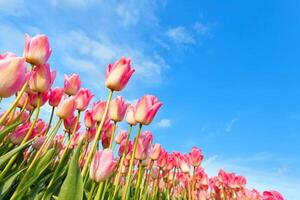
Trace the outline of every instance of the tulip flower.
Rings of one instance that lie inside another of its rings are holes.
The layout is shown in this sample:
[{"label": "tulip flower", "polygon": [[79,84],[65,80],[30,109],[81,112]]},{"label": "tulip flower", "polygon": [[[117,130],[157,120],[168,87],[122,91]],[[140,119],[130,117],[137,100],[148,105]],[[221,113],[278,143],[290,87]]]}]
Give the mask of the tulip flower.
[{"label": "tulip flower", "polygon": [[122,130],[117,134],[117,135],[115,139],[116,143],[119,144],[124,140],[126,140],[128,135],[127,132],[128,131]]},{"label": "tulip flower", "polygon": [[138,160],[142,160],[146,159],[148,151],[149,144],[150,142],[149,138],[148,138],[143,134],[142,133],[138,139],[137,150],[135,156],[136,159]]},{"label": "tulip flower", "polygon": [[55,87],[57,88],[55,88],[51,90],[50,89],[49,100],[49,105],[54,106],[52,107],[57,107],[59,103],[63,97],[64,96],[64,92],[63,88]]},{"label": "tulip flower", "polygon": [[90,90],[86,89],[80,89],[76,95],[75,98],[75,108],[80,111],[84,111],[88,106],[90,101],[93,97],[94,95],[91,94]]},{"label": "tulip flower", "polygon": [[152,160],[157,160],[160,154],[161,150],[161,145],[159,144],[155,144],[151,146],[149,156]]},{"label": "tulip flower", "polygon": [[80,78],[78,74],[73,74],[69,76],[65,75],[64,84],[64,90],[67,95],[71,96],[76,95],[79,90],[81,87],[81,82]]},{"label": "tulip flower", "polygon": [[179,159],[179,166],[182,172],[185,173],[189,173],[190,170],[189,159],[187,155],[181,155]]},{"label": "tulip flower", "polygon": [[[15,131],[10,134],[9,137],[10,141],[14,144],[17,145],[21,144],[21,143],[23,140],[31,125],[31,123],[25,123],[17,127]],[[32,132],[29,138],[30,139],[34,137],[35,136]]]},{"label": "tulip flower", "polygon": [[46,138],[46,136],[41,136],[36,138],[35,139],[33,143],[32,146],[34,149],[40,149],[40,148],[44,142]]},{"label": "tulip flower", "polygon": [[84,123],[86,127],[90,129],[90,128],[94,127],[95,123],[92,116],[92,112],[91,110],[87,110],[85,113],[84,118]]},{"label": "tulip flower", "polygon": [[56,111],[56,115],[62,119],[66,119],[70,116],[72,116],[75,110],[75,105],[74,98],[72,97],[68,97],[70,98],[62,98],[62,99],[57,107]]},{"label": "tulip flower", "polygon": [[136,125],[137,123],[135,119],[135,105],[130,105],[127,107],[126,116],[126,122],[131,125]]},{"label": "tulip flower", "polygon": [[[72,134],[74,131],[75,126],[77,119],[77,117],[72,114],[72,115],[65,119],[64,118],[63,124],[64,126],[63,127],[64,131],[70,134]],[[79,130],[80,128],[80,122],[78,122],[76,126],[76,128],[75,132]]]},{"label": "tulip flower", "polygon": [[135,119],[138,123],[140,123],[144,125],[149,125],[152,121],[158,110],[162,105],[162,103],[160,102],[158,102],[158,100],[155,96],[149,95],[145,95],[139,100],[136,106]]},{"label": "tulip flower", "polygon": [[1,98],[5,98],[9,97],[13,95],[17,92],[20,91],[26,80],[28,76],[26,69],[25,58],[15,57],[10,53],[5,53],[7,54],[1,56],[0,59],[0,96]]},{"label": "tulip flower", "polygon": [[92,111],[93,120],[97,122],[100,122],[101,121],[105,110],[106,102],[107,101],[98,101],[98,102],[93,104]]},{"label": "tulip flower", "polygon": [[278,192],[276,191],[264,191],[263,194],[263,200],[284,200],[283,196]]},{"label": "tulip flower", "polygon": [[192,150],[189,155],[190,157],[191,165],[195,167],[201,166],[200,165],[203,159],[203,155],[200,149],[196,148],[197,147],[192,147]]},{"label": "tulip flower", "polygon": [[96,153],[95,154],[92,161],[90,169],[90,178],[94,181],[98,183],[104,181],[112,175],[115,170],[117,165],[117,161],[114,159],[112,150],[108,149],[104,149],[103,151],[100,151]]},{"label": "tulip flower", "polygon": [[134,69],[131,69],[130,59],[127,59],[123,57],[122,58],[113,64],[109,64],[106,70],[105,81],[105,83],[106,87],[114,91],[120,91],[125,87],[128,82],[128,81],[132,75],[135,71]]},{"label": "tulip flower", "polygon": [[31,74],[29,81],[29,86],[32,91],[41,93],[46,92],[50,89],[53,83],[56,76],[56,72],[54,71],[50,72],[50,65],[46,63],[41,65],[36,65]]},{"label": "tulip flower", "polygon": [[119,96],[117,97],[111,101],[109,109],[109,115],[110,119],[116,122],[119,122],[123,120],[126,110],[128,105],[125,102],[123,98],[124,97]]},{"label": "tulip flower", "polygon": [[[125,151],[124,153],[126,145],[126,140],[122,140],[119,147],[118,154],[120,157],[125,153],[126,155],[128,152],[132,152],[132,150],[133,146],[132,141],[129,140],[127,146],[128,144],[127,149],[126,153]],[[129,158],[130,160],[131,155]]]},{"label": "tulip flower", "polygon": [[37,35],[32,38],[27,34],[25,34],[25,42],[24,57],[26,60],[26,62],[30,63],[33,65],[40,65],[45,64],[48,60],[51,54],[51,50],[48,38],[46,35]]},{"label": "tulip flower", "polygon": [[28,104],[29,100],[29,98],[28,93],[24,92],[22,95],[22,96],[18,102],[17,105],[17,107],[22,108]]},{"label": "tulip flower", "polygon": [[[37,93],[33,93],[29,95],[29,101],[30,105],[34,107],[34,108],[37,107],[38,98],[38,94]],[[44,105],[48,100],[49,96],[48,97],[48,92],[45,92],[41,94],[41,98],[40,107]]]},{"label": "tulip flower", "polygon": [[162,148],[159,156],[156,162],[157,162],[157,166],[161,167],[159,168],[164,168],[167,162],[168,158],[168,153],[163,149]]}]

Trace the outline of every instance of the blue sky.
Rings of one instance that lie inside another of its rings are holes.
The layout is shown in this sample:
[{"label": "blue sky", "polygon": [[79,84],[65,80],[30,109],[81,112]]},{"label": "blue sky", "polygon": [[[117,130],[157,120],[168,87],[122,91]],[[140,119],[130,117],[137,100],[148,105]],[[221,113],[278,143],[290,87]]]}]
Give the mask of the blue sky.
[{"label": "blue sky", "polygon": [[[160,142],[167,150],[187,152],[193,145],[202,148],[205,155],[204,166],[210,175],[216,174],[219,168],[247,175],[249,187],[280,190],[288,200],[296,200],[300,195],[300,144],[300,70],[299,66],[300,40],[300,1],[233,1],[146,1],[130,0],[126,1],[66,0],[33,1],[17,0],[0,0],[0,53],[7,50],[22,54],[25,32],[31,34],[44,33],[49,36],[53,52],[49,64],[59,72],[55,85],[62,85],[63,75],[75,72],[81,75],[84,87],[92,88],[98,99],[106,99],[107,92],[104,87],[104,72],[106,65],[122,55],[130,56],[136,72],[127,87],[121,94],[130,101],[134,101],[145,93],[157,95],[164,104],[153,123],[148,129],[152,130],[156,141]],[[47,108],[43,115],[48,115]]]}]

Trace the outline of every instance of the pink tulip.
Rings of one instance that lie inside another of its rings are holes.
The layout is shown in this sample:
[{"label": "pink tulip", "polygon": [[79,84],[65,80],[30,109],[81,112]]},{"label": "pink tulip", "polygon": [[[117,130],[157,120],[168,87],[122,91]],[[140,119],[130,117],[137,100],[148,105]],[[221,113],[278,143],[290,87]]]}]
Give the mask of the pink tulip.
[{"label": "pink tulip", "polygon": [[28,76],[28,72],[27,74],[25,59],[23,58],[18,57],[14,57],[12,53],[5,53],[7,54],[1,56],[0,59],[0,96],[1,98],[5,98],[9,97],[13,95],[21,89],[25,82]]},{"label": "pink tulip", "polygon": [[148,149],[150,141],[144,134],[141,134],[139,138],[138,139],[137,150],[135,155],[135,159],[139,160],[143,160],[146,159],[148,151]]},{"label": "pink tulip", "polygon": [[156,162],[157,162],[157,166],[161,167],[159,168],[164,168],[167,163],[168,157],[168,153],[163,149],[162,148],[159,156]]},{"label": "pink tulip", "polygon": [[73,74],[69,76],[65,75],[64,86],[64,90],[66,94],[71,96],[76,95],[79,90],[81,87],[81,82],[80,78],[78,74]]},{"label": "pink tulip", "polygon": [[36,65],[45,64],[48,60],[51,54],[51,50],[48,38],[46,35],[37,35],[32,38],[27,34],[25,34],[25,43],[24,56],[27,62],[33,64],[31,65]]},{"label": "pink tulip", "polygon": [[100,122],[102,119],[104,112],[106,104],[106,101],[98,101],[98,102],[93,104],[92,111],[93,120],[97,122]]},{"label": "pink tulip", "polygon": [[[34,107],[34,108],[37,107],[38,98],[38,94],[36,93],[32,93],[31,95],[30,93],[29,100],[30,105]],[[45,92],[41,94],[41,97],[40,106],[42,106],[48,101],[49,95],[48,97],[48,92]]]},{"label": "pink tulip", "polygon": [[71,145],[73,148],[78,145],[81,141],[87,138],[87,133],[86,131],[82,131],[78,133],[75,133],[74,137],[72,138]]},{"label": "pink tulip", "polygon": [[49,98],[49,105],[54,106],[52,107],[57,107],[59,103],[63,97],[64,96],[64,92],[63,88],[55,87],[57,88],[55,88],[50,91]]},{"label": "pink tulip", "polygon": [[110,138],[111,136],[112,138],[112,135],[116,128],[116,126],[113,122],[109,121],[111,122],[107,123],[103,126],[103,132],[105,135],[105,136]]},{"label": "pink tulip", "polygon": [[50,65],[47,63],[40,65],[36,65],[31,74],[29,81],[29,86],[32,91],[41,93],[46,92],[50,89],[53,83],[56,76],[56,72],[54,71],[50,72]]},{"label": "pink tulip", "polygon": [[86,89],[80,89],[76,95],[75,98],[75,108],[80,111],[84,111],[88,106],[90,101],[93,97],[94,95],[91,94],[90,90]]},{"label": "pink tulip", "polygon": [[127,131],[123,130],[121,130],[117,135],[115,139],[116,143],[119,144],[124,140],[126,141],[128,133],[127,135]]},{"label": "pink tulip", "polygon": [[72,116],[75,110],[75,105],[74,98],[72,97],[68,97],[70,98],[62,98],[62,99],[57,107],[56,111],[56,115],[62,119],[66,119],[70,116]]},{"label": "pink tulip", "polygon": [[127,107],[128,106],[125,102],[123,98],[124,97],[119,96],[117,97],[111,101],[110,105],[109,112],[110,119],[116,122],[119,122],[123,120]]},{"label": "pink tulip", "polygon": [[158,110],[162,105],[162,103],[160,102],[158,102],[158,100],[155,96],[149,95],[145,95],[139,100],[136,106],[135,120],[139,123],[140,123],[144,125],[149,125],[152,121]]},{"label": "pink tulip", "polygon": [[[64,126],[63,127],[64,131],[70,134],[72,134],[74,131],[75,126],[77,118],[76,116],[72,115],[70,116],[66,119],[64,119],[63,124]],[[79,130],[80,128],[80,122],[77,123],[79,124],[77,124],[75,132]]]},{"label": "pink tulip", "polygon": [[[25,137],[31,125],[31,123],[25,123],[21,125],[16,128],[16,130],[9,135],[10,140],[13,144],[17,145],[21,144],[21,143]],[[35,136],[33,132],[32,132],[29,138],[30,139],[34,138],[34,136]]]},{"label": "pink tulip", "polygon": [[29,97],[27,93],[25,91],[22,95],[20,100],[18,101],[17,106],[18,108],[22,108],[27,105],[29,101]]},{"label": "pink tulip", "polygon": [[189,173],[190,170],[189,159],[187,155],[181,155],[179,159],[179,166],[182,172],[185,173]]},{"label": "pink tulip", "polygon": [[126,140],[122,140],[119,147],[118,154],[120,157],[125,153],[127,154],[127,153],[132,151],[133,146],[132,141],[129,140],[127,146],[128,144],[127,149],[126,153],[125,151],[124,153],[126,145]]},{"label": "pink tulip", "polygon": [[46,136],[41,136],[36,138],[35,139],[33,143],[32,146],[34,149],[40,149],[40,148],[44,142],[46,138]]},{"label": "pink tulip", "polygon": [[275,191],[264,191],[263,194],[263,200],[284,200],[284,198],[279,192]]},{"label": "pink tulip", "polygon": [[89,142],[93,141],[96,133],[96,129],[97,128],[93,127],[91,129],[90,127],[87,131],[88,137]]},{"label": "pink tulip", "polygon": [[159,144],[154,144],[156,145],[152,145],[150,150],[149,157],[153,160],[157,160],[160,154],[161,150],[161,145]]},{"label": "pink tulip", "polygon": [[44,135],[46,132],[48,128],[48,124],[44,121],[42,119],[38,119],[34,127],[32,134],[35,135]]},{"label": "pink tulip", "polygon": [[191,165],[195,167],[201,166],[200,165],[202,161],[204,156],[203,155],[200,149],[195,147],[192,147],[192,150],[189,155],[190,157]]},{"label": "pink tulip", "polygon": [[102,151],[100,151],[96,153],[95,154],[91,164],[90,171],[90,178],[97,183],[102,182],[108,179],[114,172],[116,170],[117,162],[114,158],[113,156],[113,152],[109,149],[105,149]]},{"label": "pink tulip", "polygon": [[84,118],[84,123],[86,127],[90,129],[90,128],[94,127],[95,123],[92,116],[92,112],[91,110],[87,110],[85,113]]},{"label": "pink tulip", "polygon": [[112,90],[117,91],[121,91],[126,85],[131,76],[134,72],[136,70],[132,69],[131,70],[130,60],[123,57],[122,58],[113,64],[109,64],[106,70],[105,80],[106,87]]},{"label": "pink tulip", "polygon": [[130,105],[127,107],[126,116],[126,122],[131,125],[136,125],[137,123],[135,119],[135,112],[136,108],[135,110],[135,105]]}]

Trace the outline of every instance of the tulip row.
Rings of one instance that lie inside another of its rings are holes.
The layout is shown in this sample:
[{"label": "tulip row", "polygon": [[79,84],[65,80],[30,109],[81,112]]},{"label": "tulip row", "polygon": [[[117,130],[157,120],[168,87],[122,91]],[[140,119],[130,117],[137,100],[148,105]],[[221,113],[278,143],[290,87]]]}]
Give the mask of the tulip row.
[{"label": "tulip row", "polygon": [[[97,101],[88,109],[90,102],[94,96],[89,89],[82,89],[79,75],[73,74],[65,77],[63,87],[51,88],[56,76],[55,71],[51,71],[48,61],[51,54],[51,50],[48,37],[44,35],[37,35],[31,38],[26,34],[24,53],[21,58],[10,52],[0,55],[0,102],[11,96],[16,95],[14,100],[7,110],[3,111],[0,118],[0,199],[20,200],[25,199],[58,199],[63,200],[102,199],[139,199],[143,200],[162,199],[219,200],[283,200],[282,195],[275,191],[266,191],[261,194],[256,190],[247,190],[245,177],[220,170],[218,176],[209,178],[201,166],[203,155],[200,149],[195,147],[187,155],[176,152],[169,153],[159,144],[154,144],[152,133],[148,131],[142,131],[143,127],[150,125],[162,104],[155,96],[145,95],[134,104],[127,104],[121,95],[112,99],[113,93],[122,91],[135,71],[131,66],[130,59],[122,57],[114,63],[107,66],[105,77],[105,84],[108,89],[109,93],[106,101]],[[45,104],[49,104],[52,109],[48,123],[40,118],[40,110]],[[124,120],[128,125],[128,131],[122,130],[116,135],[117,125]],[[136,125],[138,133],[132,134]],[[84,126],[81,125],[82,113]]]}]

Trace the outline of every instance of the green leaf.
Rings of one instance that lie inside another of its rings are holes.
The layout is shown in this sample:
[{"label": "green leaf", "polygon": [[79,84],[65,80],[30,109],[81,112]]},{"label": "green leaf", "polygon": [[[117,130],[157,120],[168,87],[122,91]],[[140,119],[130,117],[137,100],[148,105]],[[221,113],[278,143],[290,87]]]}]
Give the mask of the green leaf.
[{"label": "green leaf", "polygon": [[16,179],[26,168],[24,168],[20,170],[16,173],[11,176],[10,176],[1,182],[0,191],[0,199],[3,199],[4,197],[11,188]]},{"label": "green leaf", "polygon": [[0,140],[1,142],[3,138],[15,128],[22,123],[22,121],[18,121],[14,123],[4,129],[5,130],[0,131]]},{"label": "green leaf", "polygon": [[68,172],[67,176],[61,188],[61,190],[58,197],[59,200],[82,200],[83,198],[83,183],[81,175],[81,172],[78,163],[81,149],[82,145],[82,140],[76,149],[73,155],[69,165]]},{"label": "green leaf", "polygon": [[32,139],[28,141],[22,145],[21,145],[16,148],[15,148],[4,155],[0,157],[0,166],[1,166],[7,162],[10,158],[25,148],[29,144],[34,140]]}]

